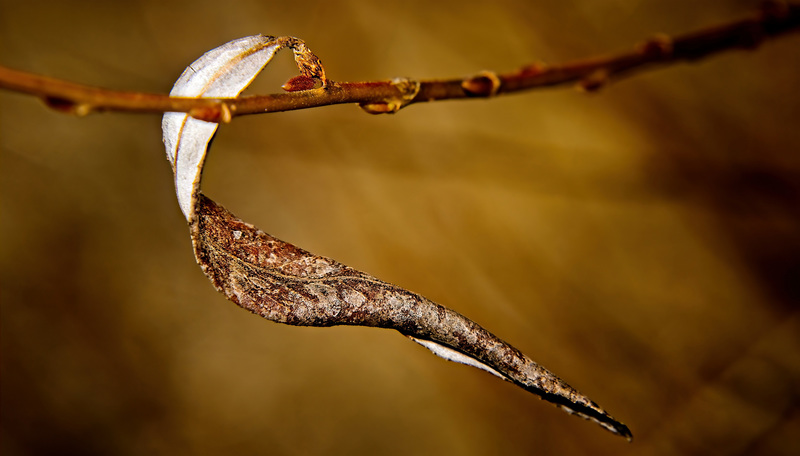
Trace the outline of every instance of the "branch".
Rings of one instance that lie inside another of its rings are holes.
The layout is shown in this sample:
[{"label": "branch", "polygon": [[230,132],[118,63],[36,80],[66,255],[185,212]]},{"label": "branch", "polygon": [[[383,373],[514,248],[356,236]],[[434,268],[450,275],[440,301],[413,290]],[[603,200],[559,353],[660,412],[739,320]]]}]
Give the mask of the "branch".
[{"label": "branch", "polygon": [[103,89],[20,71],[0,66],[0,88],[38,96],[54,109],[78,115],[104,111],[118,111],[147,113],[184,112],[201,120],[227,123],[232,117],[241,115],[302,109],[333,104],[356,103],[370,113],[392,113],[409,104],[429,101],[493,96],[538,88],[576,84],[586,90],[597,90],[614,80],[644,69],[685,61],[693,61],[727,50],[757,48],[765,39],[777,37],[800,29],[800,4],[773,0],[764,2],[760,10],[747,18],[674,37],[658,36],[636,46],[633,51],[610,56],[585,59],[552,66],[536,63],[507,74],[485,72],[463,79],[416,81],[406,79],[370,82],[344,82],[326,81],[323,87],[306,89],[306,81],[289,81],[284,87],[285,93],[223,99],[179,98],[165,95]]}]

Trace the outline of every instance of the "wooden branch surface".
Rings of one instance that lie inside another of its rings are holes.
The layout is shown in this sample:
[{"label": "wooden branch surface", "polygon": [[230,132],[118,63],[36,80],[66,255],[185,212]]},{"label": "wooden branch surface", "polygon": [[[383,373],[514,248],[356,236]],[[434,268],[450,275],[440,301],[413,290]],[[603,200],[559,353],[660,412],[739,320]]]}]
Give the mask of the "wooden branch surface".
[{"label": "wooden branch surface", "polygon": [[638,45],[631,51],[611,56],[590,58],[557,65],[535,63],[508,74],[485,72],[466,78],[421,81],[401,80],[367,82],[328,82],[325,87],[302,90],[307,84],[291,80],[283,87],[290,92],[225,99],[177,98],[166,95],[104,89],[25,72],[0,66],[0,88],[41,97],[51,108],[77,115],[86,115],[93,112],[114,111],[147,113],[186,112],[198,119],[216,122],[228,122],[233,117],[242,115],[293,110],[344,103],[357,103],[369,113],[392,113],[412,103],[478,97],[482,98],[532,89],[576,84],[586,90],[597,90],[611,81],[644,69],[685,61],[693,61],[727,50],[756,48],[766,39],[775,38],[800,29],[800,4],[769,1],[763,3],[759,11],[746,18],[674,37],[657,36]]}]

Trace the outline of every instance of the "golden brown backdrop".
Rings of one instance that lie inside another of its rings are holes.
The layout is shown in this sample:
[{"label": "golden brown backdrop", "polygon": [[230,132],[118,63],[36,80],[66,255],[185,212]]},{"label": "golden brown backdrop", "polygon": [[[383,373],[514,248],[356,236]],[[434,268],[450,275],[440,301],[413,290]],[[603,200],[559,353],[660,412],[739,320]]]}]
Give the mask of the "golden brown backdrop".
[{"label": "golden brown backdrop", "polygon": [[[636,437],[632,444],[561,412],[525,392],[476,369],[445,362],[391,331],[357,328],[296,328],[273,324],[246,313],[215,292],[195,263],[161,143],[160,116],[112,114],[75,118],[52,112],[33,98],[0,91],[0,262],[2,326],[0,451],[4,454],[625,454],[796,454],[800,449],[800,102],[800,35],[767,44],[755,52],[738,52],[639,76],[592,95],[561,89],[485,100],[415,105],[393,116],[369,116],[351,105],[237,119],[217,136],[204,183],[206,193],[248,221],[277,236],[423,294],[470,317],[540,361],[628,424]],[[166,93],[185,66],[207,50],[238,37],[259,33],[300,36],[322,59],[331,78],[341,80],[466,76],[483,69],[507,71],[534,60],[557,62],[620,50],[656,32],[679,33],[744,15],[758,6],[752,1],[596,1],[216,2],[212,1],[48,2],[1,0],[0,5],[0,64],[109,88]],[[250,92],[273,92],[291,73],[291,57],[282,55]]]}]

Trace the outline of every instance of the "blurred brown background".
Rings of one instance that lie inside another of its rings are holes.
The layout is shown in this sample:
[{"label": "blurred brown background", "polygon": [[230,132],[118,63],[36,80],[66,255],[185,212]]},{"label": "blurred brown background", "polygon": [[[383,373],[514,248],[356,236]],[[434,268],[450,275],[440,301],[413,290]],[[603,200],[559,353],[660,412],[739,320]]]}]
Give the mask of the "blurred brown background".
[{"label": "blurred brown background", "polygon": [[[0,451],[5,456],[20,454],[726,454],[797,454],[800,449],[800,129],[800,35],[766,43],[755,52],[737,52],[637,76],[589,96],[566,88],[484,100],[415,105],[393,116],[371,116],[350,105],[238,119],[219,133],[205,173],[205,192],[244,219],[277,236],[420,293],[469,316],[560,375],[629,425],[636,437],[631,445],[481,371],[441,360],[394,332],[360,328],[299,328],[276,325],[246,313],[215,292],[195,263],[161,142],[160,115],[105,114],[76,118],[50,111],[34,98],[0,91],[0,265],[2,325]],[[622,50],[657,32],[678,33],[742,16],[757,7],[756,1],[663,1],[323,2],[215,1],[45,2],[2,0],[0,4],[0,64],[104,87],[166,93],[185,66],[207,50],[238,37],[259,33],[301,36],[322,59],[331,78],[341,80],[466,76],[486,68],[505,72],[535,60],[556,62]],[[272,92],[292,74],[290,55],[281,55],[250,92]]]}]

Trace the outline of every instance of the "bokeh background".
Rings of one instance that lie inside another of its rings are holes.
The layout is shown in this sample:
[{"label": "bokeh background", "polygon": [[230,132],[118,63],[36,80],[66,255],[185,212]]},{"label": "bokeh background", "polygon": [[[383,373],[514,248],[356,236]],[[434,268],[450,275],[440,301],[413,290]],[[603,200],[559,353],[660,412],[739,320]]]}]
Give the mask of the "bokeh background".
[{"label": "bokeh background", "polygon": [[[281,238],[420,293],[467,315],[541,362],[629,425],[636,437],[632,445],[483,372],[441,360],[392,331],[358,328],[298,328],[273,324],[246,313],[217,294],[195,264],[163,151],[159,115],[102,114],[79,118],[56,113],[32,97],[0,91],[0,226],[1,394],[0,451],[5,456],[28,454],[418,454],[723,454],[798,454],[800,447],[800,171],[800,35],[766,43],[754,52],[736,52],[640,75],[590,95],[568,89],[548,90],[493,99],[418,104],[391,116],[369,116],[353,105],[241,118],[220,130],[205,172],[204,191],[244,219]],[[333,80],[362,80],[467,76],[484,69],[507,71],[536,60],[556,62],[622,50],[657,32],[678,33],[743,16],[756,8],[756,1],[633,0],[328,2],[214,1],[0,1],[0,64],[102,87],[166,93],[185,66],[204,52],[234,38],[257,33],[300,36],[320,56]],[[249,93],[273,93],[293,73],[288,53],[275,60]]]}]

